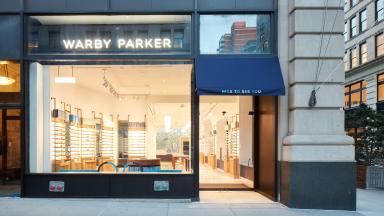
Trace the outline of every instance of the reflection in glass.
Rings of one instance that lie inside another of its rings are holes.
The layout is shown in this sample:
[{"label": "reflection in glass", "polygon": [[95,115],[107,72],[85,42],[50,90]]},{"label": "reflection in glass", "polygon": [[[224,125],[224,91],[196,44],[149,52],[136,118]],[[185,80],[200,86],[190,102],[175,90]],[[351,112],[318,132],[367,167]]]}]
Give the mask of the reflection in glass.
[{"label": "reflection in glass", "polygon": [[270,17],[269,15],[200,15],[200,54],[265,54],[271,52],[270,43],[270,34],[271,30]]},{"label": "reflection in glass", "polygon": [[350,103],[349,99],[349,95],[345,95],[344,98],[344,106],[345,108],[349,108]]},{"label": "reflection in glass", "polygon": [[352,93],[351,96],[351,107],[359,106],[360,104],[360,97],[361,93],[359,92],[355,92],[357,93]]}]

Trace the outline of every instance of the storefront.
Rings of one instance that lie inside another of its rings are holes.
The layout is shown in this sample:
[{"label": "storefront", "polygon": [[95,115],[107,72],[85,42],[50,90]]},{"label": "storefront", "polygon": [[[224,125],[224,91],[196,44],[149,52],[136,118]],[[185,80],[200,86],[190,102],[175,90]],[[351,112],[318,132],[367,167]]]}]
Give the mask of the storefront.
[{"label": "storefront", "polygon": [[[274,201],[282,200],[293,207],[291,193],[280,188],[288,182],[280,176],[290,176],[289,169],[281,170],[282,139],[288,120],[284,111],[289,109],[284,97],[288,88],[285,81],[287,74],[282,72],[278,48],[277,1],[228,1],[219,4],[215,1],[192,0],[140,1],[98,0],[90,4],[73,1],[55,1],[45,5],[43,0],[26,0],[22,10],[11,8],[1,16],[0,27],[3,31],[0,35],[0,60],[8,61],[4,65],[20,64],[18,101],[1,101],[0,109],[7,108],[20,109],[20,149],[21,197],[92,197],[149,198],[188,198],[198,200],[201,180],[200,171],[203,166],[223,170],[238,178],[245,178],[251,181],[250,189],[261,193]],[[15,79],[5,72],[4,77]]]}]

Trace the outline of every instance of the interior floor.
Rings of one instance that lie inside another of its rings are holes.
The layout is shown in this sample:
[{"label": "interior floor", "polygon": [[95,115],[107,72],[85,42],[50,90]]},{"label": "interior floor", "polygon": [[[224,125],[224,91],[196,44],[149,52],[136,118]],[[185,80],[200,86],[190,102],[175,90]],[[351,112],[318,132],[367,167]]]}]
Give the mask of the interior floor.
[{"label": "interior floor", "polygon": [[203,203],[233,203],[250,204],[248,203],[257,204],[275,204],[277,203],[267,198],[259,193],[252,191],[200,191],[199,195],[200,197],[200,202]]},{"label": "interior floor", "polygon": [[13,181],[9,181],[0,183],[0,197],[19,197],[20,195],[20,180],[11,180]]},{"label": "interior floor", "polygon": [[229,174],[224,172],[220,169],[214,169],[210,167],[206,164],[200,164],[200,171],[199,175],[200,185],[200,189],[211,189],[224,190],[229,189],[227,190],[234,189],[252,189],[253,187],[253,181],[240,177],[239,178],[235,178]]}]

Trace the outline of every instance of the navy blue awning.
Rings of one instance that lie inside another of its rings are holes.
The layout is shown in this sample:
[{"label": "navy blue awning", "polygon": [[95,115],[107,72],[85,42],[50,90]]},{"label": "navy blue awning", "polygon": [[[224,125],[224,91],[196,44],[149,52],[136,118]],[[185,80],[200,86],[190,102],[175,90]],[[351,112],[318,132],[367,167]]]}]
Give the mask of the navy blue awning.
[{"label": "navy blue awning", "polygon": [[231,58],[220,56],[199,56],[196,61],[195,69],[196,77],[196,91],[198,95],[265,95],[276,96],[285,94],[285,88],[280,67],[279,61],[277,57],[261,58]]}]

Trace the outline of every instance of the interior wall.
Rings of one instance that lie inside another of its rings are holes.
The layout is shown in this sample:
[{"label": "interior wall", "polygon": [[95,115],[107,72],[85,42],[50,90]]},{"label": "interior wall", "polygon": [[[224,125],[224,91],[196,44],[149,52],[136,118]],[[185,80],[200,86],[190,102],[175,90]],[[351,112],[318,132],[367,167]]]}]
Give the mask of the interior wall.
[{"label": "interior wall", "polygon": [[[75,115],[76,111],[75,112],[74,108],[81,108],[83,117],[88,118],[92,118],[93,116],[92,111],[94,111],[98,114],[100,112],[106,116],[110,114],[114,114],[114,106],[113,106],[115,98],[107,94],[103,94],[102,92],[96,92],[92,90],[79,86],[76,84],[59,84],[55,83],[53,75],[50,83],[50,89],[52,97],[56,98],[56,108],[63,109],[61,105],[61,101],[72,106],[72,111]],[[51,105],[53,109],[53,104],[51,104]]]},{"label": "interior wall", "polygon": [[239,99],[239,121],[240,127],[239,125],[240,131],[239,136],[240,146],[239,150],[240,150],[239,154],[240,164],[242,165],[249,166],[253,166],[253,116],[249,115],[249,111],[253,111],[253,98],[249,96],[240,96]]},{"label": "interior wall", "polygon": [[30,120],[30,127],[29,136],[30,134],[29,143],[29,168],[31,173],[42,172],[43,170],[43,160],[46,158],[43,158],[43,148],[42,146],[44,134],[43,127],[43,69],[41,65],[37,63],[32,63],[30,66],[30,81],[29,86],[30,102],[29,106]]}]

